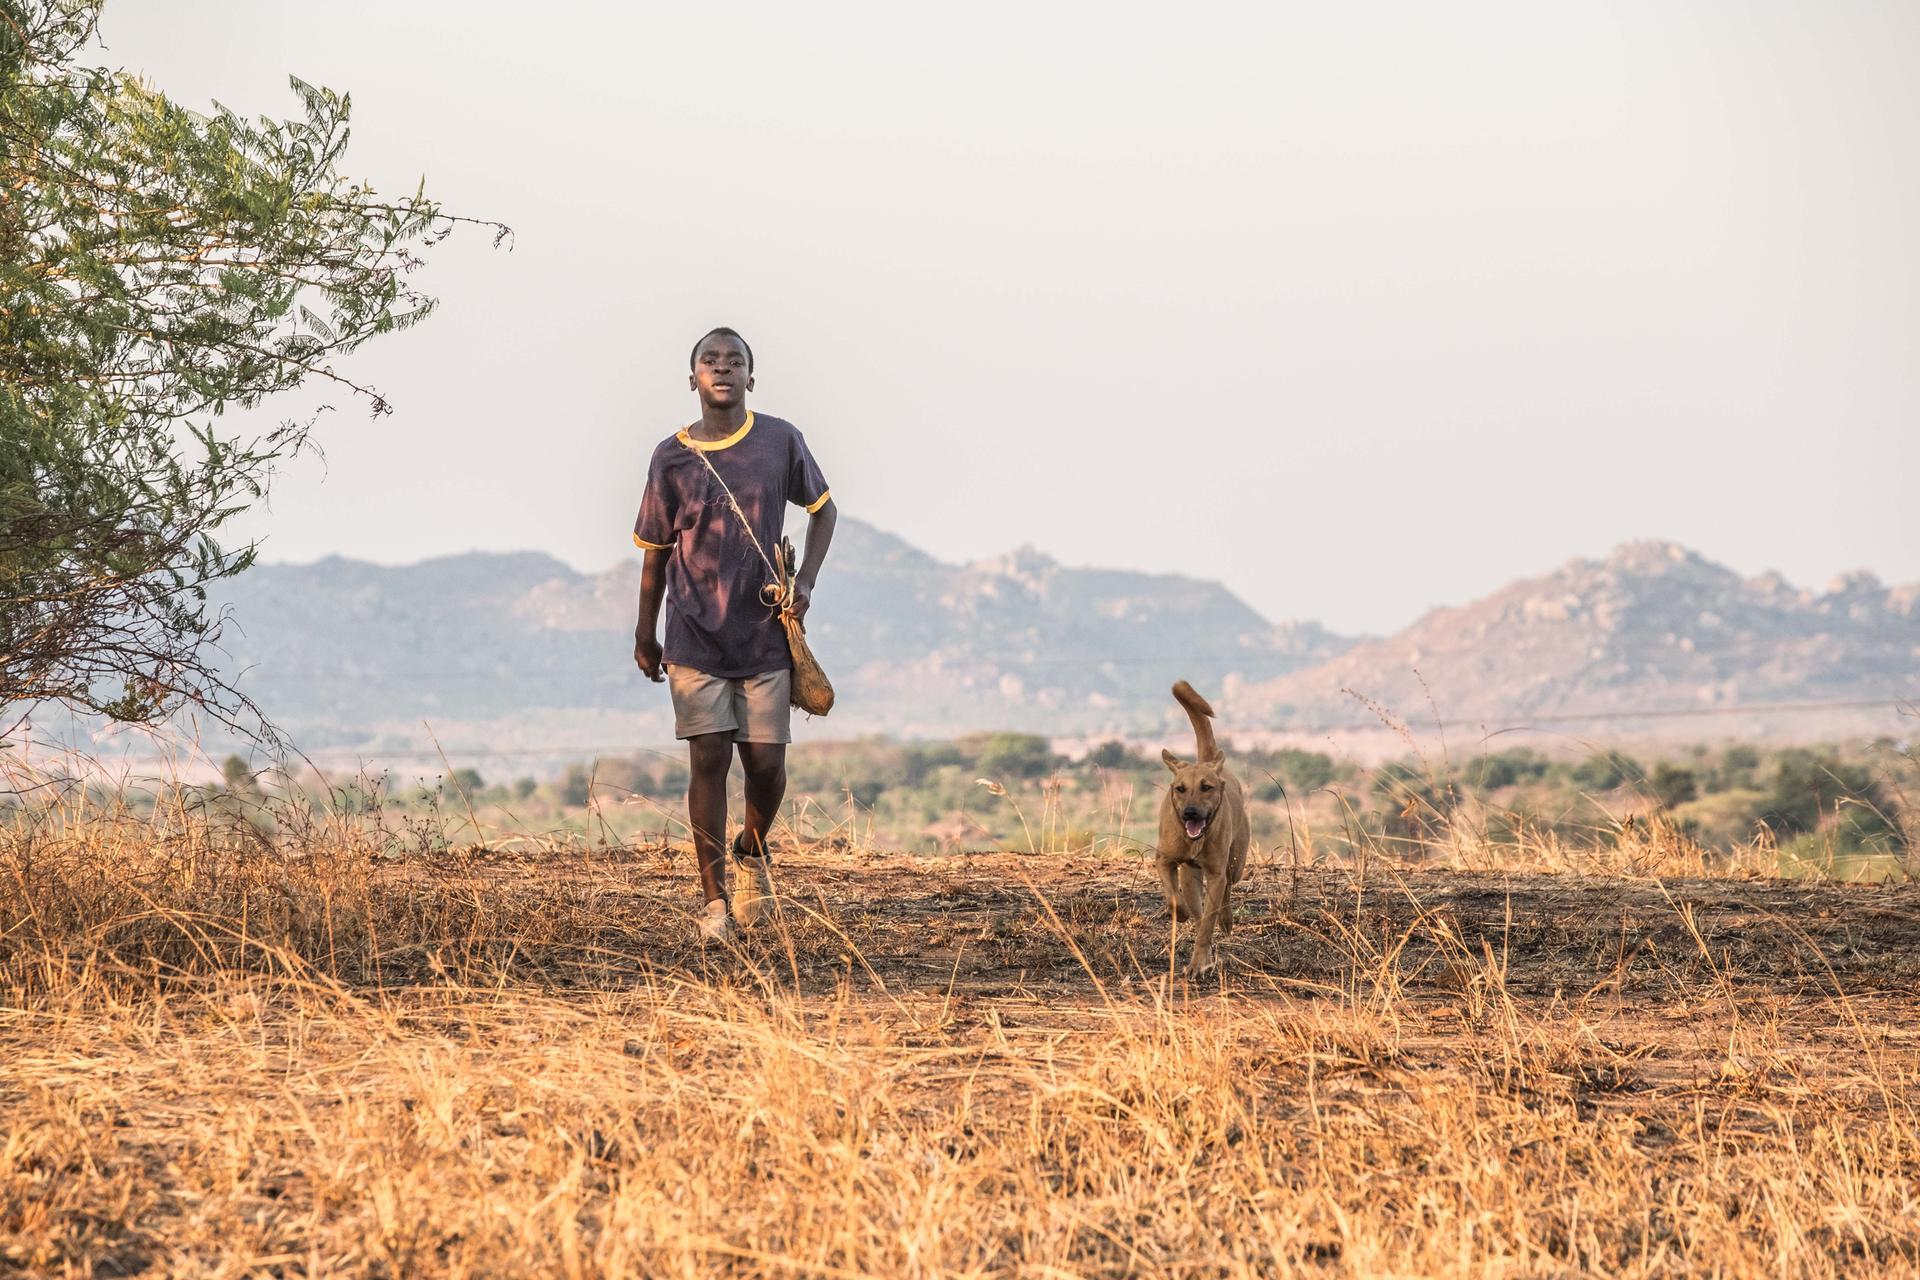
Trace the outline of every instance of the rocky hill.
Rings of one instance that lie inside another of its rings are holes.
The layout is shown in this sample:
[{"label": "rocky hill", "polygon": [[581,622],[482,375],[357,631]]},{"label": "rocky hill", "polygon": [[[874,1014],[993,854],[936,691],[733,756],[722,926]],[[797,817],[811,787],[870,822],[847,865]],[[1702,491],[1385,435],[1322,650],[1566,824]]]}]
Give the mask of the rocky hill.
[{"label": "rocky hill", "polygon": [[[1217,688],[1230,676],[1260,682],[1335,656],[1354,642],[1311,623],[1273,625],[1221,585],[1178,576],[1063,567],[1030,547],[968,566],[943,563],[870,525],[842,518],[828,574],[816,595],[809,638],[839,691],[839,707],[818,731],[936,736],[992,727],[1064,733],[1155,732],[1166,716],[1165,688],[1180,676]],[[304,746],[417,746],[425,720],[438,735],[500,747],[609,745],[671,737],[666,698],[636,673],[631,658],[638,559],[599,574],[582,574],[544,555],[475,553],[393,568],[334,558],[303,566],[260,565],[231,584],[226,670],[240,672],[251,695]]]},{"label": "rocky hill", "polygon": [[1621,546],[1603,560],[1575,560],[1544,576],[1520,581],[1472,603],[1435,610],[1392,637],[1359,643],[1324,664],[1238,689],[1235,703],[1242,717],[1269,723],[1349,725],[1376,721],[1360,695],[1407,720],[1430,722],[1434,705],[1448,722],[1468,724],[1655,711],[1665,713],[1817,700],[1890,701],[1920,697],[1920,584],[1889,588],[1864,572],[1837,578],[1824,591],[1800,590],[1773,573],[1748,580],[1672,542],[1639,542]]}]

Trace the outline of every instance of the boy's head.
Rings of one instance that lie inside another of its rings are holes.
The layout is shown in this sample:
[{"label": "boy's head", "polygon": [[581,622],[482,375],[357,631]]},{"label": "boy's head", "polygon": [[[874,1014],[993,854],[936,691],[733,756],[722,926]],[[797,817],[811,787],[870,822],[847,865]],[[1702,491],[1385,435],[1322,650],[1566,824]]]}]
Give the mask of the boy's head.
[{"label": "boy's head", "polygon": [[753,355],[747,343],[735,330],[724,326],[709,331],[695,344],[690,359],[690,388],[696,390],[704,405],[729,406],[742,402],[753,386]]}]

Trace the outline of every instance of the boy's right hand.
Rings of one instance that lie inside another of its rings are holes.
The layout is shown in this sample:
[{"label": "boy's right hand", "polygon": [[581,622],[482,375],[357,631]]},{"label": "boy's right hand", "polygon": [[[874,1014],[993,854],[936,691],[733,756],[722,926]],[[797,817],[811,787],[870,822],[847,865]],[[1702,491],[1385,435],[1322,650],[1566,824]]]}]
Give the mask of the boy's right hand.
[{"label": "boy's right hand", "polygon": [[665,678],[662,670],[663,652],[660,642],[652,636],[636,637],[635,656],[636,663],[640,670],[653,682],[662,682]]}]

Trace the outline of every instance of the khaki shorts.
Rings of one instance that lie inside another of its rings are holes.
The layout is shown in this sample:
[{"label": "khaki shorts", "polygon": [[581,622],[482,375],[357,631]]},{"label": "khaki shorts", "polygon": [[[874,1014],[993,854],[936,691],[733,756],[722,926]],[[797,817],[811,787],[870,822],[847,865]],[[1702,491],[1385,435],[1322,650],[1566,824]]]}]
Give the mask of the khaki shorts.
[{"label": "khaki shorts", "polygon": [[791,671],[787,669],[741,678],[717,677],[682,665],[667,666],[669,690],[675,714],[675,734],[680,739],[715,733],[731,733],[733,741],[756,743],[787,743],[791,741]]}]

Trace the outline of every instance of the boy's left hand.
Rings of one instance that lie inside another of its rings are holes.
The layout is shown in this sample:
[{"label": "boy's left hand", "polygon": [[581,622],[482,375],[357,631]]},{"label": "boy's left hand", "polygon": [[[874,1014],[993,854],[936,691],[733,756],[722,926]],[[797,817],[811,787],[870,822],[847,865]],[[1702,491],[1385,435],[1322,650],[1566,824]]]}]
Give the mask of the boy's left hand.
[{"label": "boy's left hand", "polygon": [[794,617],[803,621],[810,605],[810,589],[806,584],[795,581],[787,609]]}]

